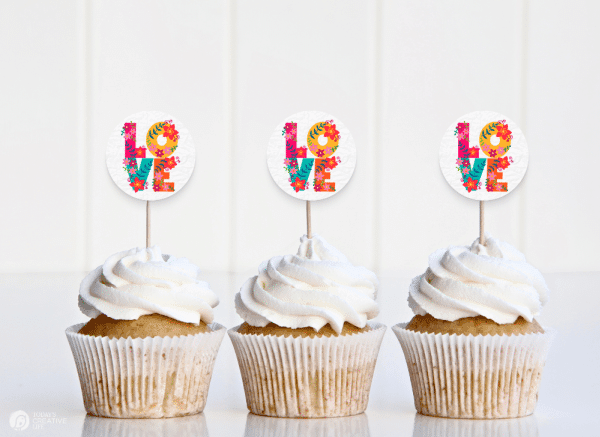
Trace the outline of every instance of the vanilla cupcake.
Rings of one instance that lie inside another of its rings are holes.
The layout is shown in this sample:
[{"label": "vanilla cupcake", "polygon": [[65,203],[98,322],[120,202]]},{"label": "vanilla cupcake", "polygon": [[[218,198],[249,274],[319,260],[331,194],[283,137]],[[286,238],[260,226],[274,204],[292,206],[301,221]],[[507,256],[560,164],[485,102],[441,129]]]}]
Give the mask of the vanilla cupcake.
[{"label": "vanilla cupcake", "polygon": [[367,321],[378,315],[379,309],[376,300],[378,282],[375,274],[363,267],[355,267],[338,251],[317,235],[310,239],[303,235],[297,255],[278,256],[262,263],[259,268],[259,274],[246,281],[235,298],[236,311],[246,322],[228,331],[240,365],[248,409],[255,414],[279,417],[333,417],[359,414],[365,411],[378,352],[385,330],[384,325]]},{"label": "vanilla cupcake", "polygon": [[540,272],[527,263],[524,256],[512,246],[488,236],[482,246],[478,239],[470,246],[454,246],[434,252],[429,258],[429,267],[425,273],[413,279],[409,291],[408,303],[416,316],[408,323],[401,323],[392,328],[401,343],[409,370],[416,409],[420,413],[433,416],[459,418],[497,418],[520,417],[532,414],[536,404],[542,372],[554,331],[540,326],[536,319],[548,298],[548,288]]},{"label": "vanilla cupcake", "polygon": [[133,249],[112,255],[81,282],[79,297],[79,309],[92,319],[86,324],[80,324],[69,327],[66,332],[76,362],[86,411],[95,416],[125,418],[157,418],[182,416],[199,413],[204,408],[216,356],[226,329],[213,321],[218,298],[205,281],[199,279],[199,268],[185,259],[162,254],[158,246]]}]

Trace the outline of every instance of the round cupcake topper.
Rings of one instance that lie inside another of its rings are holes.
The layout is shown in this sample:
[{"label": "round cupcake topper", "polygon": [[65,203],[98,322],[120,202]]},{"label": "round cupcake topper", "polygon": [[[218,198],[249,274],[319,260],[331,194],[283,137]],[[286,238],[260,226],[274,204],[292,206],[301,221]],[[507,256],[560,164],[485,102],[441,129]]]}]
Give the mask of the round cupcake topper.
[{"label": "round cupcake topper", "polygon": [[462,116],[448,128],[442,139],[439,156],[442,173],[451,187],[461,194],[471,199],[483,201],[497,199],[514,190],[524,177],[528,164],[528,149],[524,134],[514,122],[501,114],[488,111],[477,111]]},{"label": "round cupcake topper", "polygon": [[325,199],[340,191],[348,182],[352,176],[356,163],[356,151],[354,141],[348,129],[337,119],[331,115],[316,111],[305,111],[290,116],[280,123],[271,136],[267,152],[267,164],[273,179],[284,192],[296,198],[309,201]]},{"label": "round cupcake topper", "polygon": [[180,191],[190,178],[195,166],[195,149],[191,136],[186,128],[175,118],[165,113],[154,111],[144,111],[129,116],[116,127],[109,139],[106,155],[106,163],[110,176],[120,189],[135,198],[148,201],[160,200],[168,197]]}]

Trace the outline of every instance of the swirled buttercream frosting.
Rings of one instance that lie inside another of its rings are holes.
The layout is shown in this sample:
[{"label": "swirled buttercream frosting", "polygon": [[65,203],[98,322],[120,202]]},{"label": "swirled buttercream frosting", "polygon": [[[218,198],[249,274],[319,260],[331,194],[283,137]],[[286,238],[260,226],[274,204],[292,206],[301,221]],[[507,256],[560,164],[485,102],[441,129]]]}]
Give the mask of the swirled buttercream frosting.
[{"label": "swirled buttercream frosting", "polygon": [[94,318],[103,313],[112,319],[133,320],[141,316],[156,313],[187,323],[199,324],[201,320],[210,324],[214,318],[213,308],[220,302],[214,291],[209,289],[208,283],[199,279],[200,269],[185,258],[177,258],[171,255],[163,254],[158,246],[148,248],[137,248],[117,253],[111,256],[100,266],[87,275],[81,283],[79,295],[79,308],[85,315]]},{"label": "swirled buttercream frosting", "polygon": [[270,323],[293,329],[311,327],[318,331],[328,323],[339,335],[345,322],[364,328],[368,320],[378,316],[379,310],[376,300],[378,281],[375,274],[364,267],[358,267],[351,264],[344,255],[315,233],[310,239],[304,236],[300,239],[301,243],[297,255],[276,256],[262,263],[259,268],[259,274],[247,280],[236,295],[235,300],[236,311],[249,325],[263,327]]},{"label": "swirled buttercream frosting", "polygon": [[437,319],[452,321],[467,317],[483,316],[500,324],[514,323],[520,315],[529,322],[539,315],[542,307],[547,302],[549,290],[540,272],[525,261],[525,256],[509,244],[487,236],[484,245],[479,244],[479,239],[475,240],[471,246],[454,246],[434,252],[429,258],[429,267],[424,274],[414,278],[410,286],[408,299],[409,305],[415,314],[422,315],[429,314]]}]

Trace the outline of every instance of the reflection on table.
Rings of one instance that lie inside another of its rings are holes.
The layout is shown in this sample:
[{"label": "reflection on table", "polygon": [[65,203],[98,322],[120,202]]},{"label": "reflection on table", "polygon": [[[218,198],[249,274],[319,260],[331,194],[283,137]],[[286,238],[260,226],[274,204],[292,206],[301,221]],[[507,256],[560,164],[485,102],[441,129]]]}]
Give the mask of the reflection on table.
[{"label": "reflection on table", "polygon": [[209,437],[205,417],[203,413],[189,416],[164,419],[119,419],[105,418],[88,415],[85,418],[84,424],[82,432],[82,437],[165,437],[169,436],[186,437]]},{"label": "reflection on table", "polygon": [[513,419],[455,419],[432,417],[423,415],[416,413],[414,422],[413,437],[429,437],[433,436],[438,437],[538,437],[538,431],[537,421],[534,414],[526,417]]},{"label": "reflection on table", "polygon": [[245,432],[245,437],[359,437],[370,437],[367,417],[364,413],[359,415],[347,417],[314,419],[299,419],[279,418],[260,416],[249,413],[247,417]]}]

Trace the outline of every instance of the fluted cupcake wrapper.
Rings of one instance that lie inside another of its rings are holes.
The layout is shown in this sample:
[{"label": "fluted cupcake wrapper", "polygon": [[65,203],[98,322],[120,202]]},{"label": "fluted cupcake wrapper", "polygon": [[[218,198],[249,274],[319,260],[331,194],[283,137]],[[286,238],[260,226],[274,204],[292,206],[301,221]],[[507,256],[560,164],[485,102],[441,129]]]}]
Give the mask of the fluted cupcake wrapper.
[{"label": "fluted cupcake wrapper", "polygon": [[539,433],[535,415],[519,418],[511,418],[484,420],[458,419],[449,420],[444,418],[426,416],[419,414],[415,414],[413,433],[413,437],[432,436],[457,437],[538,437]]},{"label": "fluted cupcake wrapper", "polygon": [[306,419],[280,418],[259,416],[252,414],[248,414],[244,437],[344,437],[355,436],[366,437],[370,436],[367,416],[363,414],[347,417]]},{"label": "fluted cupcake wrapper", "polygon": [[407,324],[402,323],[391,327],[401,344],[409,370],[416,410],[420,413],[432,416],[458,418],[515,418],[532,414],[536,404],[542,372],[550,345],[555,334],[554,330],[545,327],[545,333],[518,335],[459,335],[419,333],[404,329]]},{"label": "fluted cupcake wrapper", "polygon": [[171,337],[119,338],[83,335],[78,333],[83,323],[67,328],[66,333],[75,361],[80,381],[85,408],[88,413],[97,416],[121,418],[159,418],[181,416],[199,413],[204,409],[215,360],[226,329],[220,324],[214,323],[208,326],[214,331],[192,335]]},{"label": "fluted cupcake wrapper", "polygon": [[241,372],[248,408],[254,414],[278,417],[335,417],[359,414],[365,411],[368,403],[369,393],[378,353],[386,326],[379,323],[369,323],[372,330],[355,334],[326,337],[287,337],[270,335],[238,334],[239,326],[228,331],[236,353]]}]

